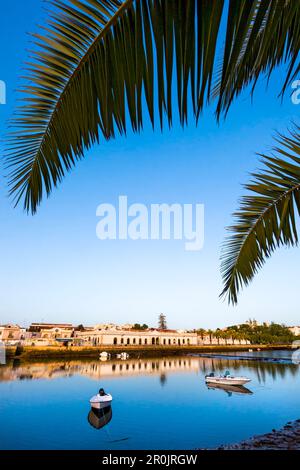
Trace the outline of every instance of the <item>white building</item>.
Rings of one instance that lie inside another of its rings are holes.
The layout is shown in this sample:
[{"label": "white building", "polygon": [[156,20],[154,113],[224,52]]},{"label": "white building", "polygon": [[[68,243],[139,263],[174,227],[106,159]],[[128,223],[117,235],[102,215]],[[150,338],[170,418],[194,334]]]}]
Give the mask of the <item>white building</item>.
[{"label": "white building", "polygon": [[0,328],[0,341],[4,342],[5,343],[13,342],[17,342],[25,338],[26,328],[22,328],[18,325],[8,324],[6,325],[1,325]]},{"label": "white building", "polygon": [[226,338],[226,340],[223,338],[218,338],[213,335],[206,335],[208,334],[201,336],[199,334],[197,343],[199,346],[206,345],[246,345],[250,344],[250,341],[244,339],[240,340],[234,339],[230,337]]},{"label": "white building", "polygon": [[292,327],[287,328],[296,336],[300,336],[300,326],[294,326]]},{"label": "white building", "polygon": [[138,346],[153,346],[157,345],[162,346],[172,346],[177,345],[181,346],[192,345],[197,345],[197,333],[180,333],[174,330],[150,330],[152,329],[140,331],[136,330],[116,330],[112,331],[102,330],[75,331],[74,336],[74,340],[77,344],[98,346],[99,345],[107,346],[111,345]]}]

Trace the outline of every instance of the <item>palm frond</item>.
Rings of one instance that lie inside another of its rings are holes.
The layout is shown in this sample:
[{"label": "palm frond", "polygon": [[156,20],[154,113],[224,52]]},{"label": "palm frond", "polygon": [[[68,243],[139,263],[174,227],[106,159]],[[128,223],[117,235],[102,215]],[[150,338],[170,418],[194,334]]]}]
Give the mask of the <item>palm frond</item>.
[{"label": "palm frond", "polygon": [[263,169],[259,172],[253,174],[251,182],[244,187],[251,192],[242,198],[239,211],[234,214],[236,222],[229,230],[233,233],[224,243],[221,257],[222,261],[221,268],[224,286],[221,296],[227,296],[229,303],[236,304],[238,294],[242,286],[248,285],[255,275],[275,249],[281,245],[291,246],[297,244],[298,240],[296,215],[300,216],[300,128],[296,126],[287,136],[280,135],[276,138],[277,144],[274,150],[274,154],[270,156],[262,155]]},{"label": "palm frond", "polygon": [[232,23],[231,18],[234,13],[233,3],[230,3],[228,14],[226,43],[222,65],[222,71],[217,78],[213,92],[213,96],[218,97],[216,112],[218,119],[222,113],[227,113],[233,101],[247,85],[252,84],[252,94],[260,76],[265,76],[269,78],[274,69],[284,62],[288,66],[281,85],[281,96],[285,92],[288,86],[300,72],[299,52],[300,48],[300,6],[298,2],[290,1],[276,1],[262,0],[258,2],[245,2],[242,14],[236,28],[228,27]]},{"label": "palm frond", "polygon": [[157,108],[161,128],[166,116],[170,126],[173,118],[172,85],[176,82],[178,111],[182,125],[186,124],[189,113],[188,104],[192,103],[192,112],[197,120],[206,103],[212,99],[212,85],[215,81],[216,59],[223,15],[228,14],[226,34],[218,83],[215,89],[218,96],[217,114],[227,109],[233,99],[245,85],[256,79],[261,72],[271,72],[281,61],[285,61],[291,72],[299,69],[296,52],[299,48],[300,35],[299,26],[300,3],[293,0],[229,0],[228,4],[221,0],[52,0],[54,7],[47,25],[40,33],[35,35],[36,47],[28,67],[28,79],[22,90],[26,95],[11,122],[12,132],[8,140],[6,159],[10,191],[17,203],[22,200],[27,211],[35,212],[44,194],[48,195],[90,146],[102,138],[114,138],[117,133],[124,134],[129,124],[136,133],[142,128],[144,119],[150,119],[154,126]]}]

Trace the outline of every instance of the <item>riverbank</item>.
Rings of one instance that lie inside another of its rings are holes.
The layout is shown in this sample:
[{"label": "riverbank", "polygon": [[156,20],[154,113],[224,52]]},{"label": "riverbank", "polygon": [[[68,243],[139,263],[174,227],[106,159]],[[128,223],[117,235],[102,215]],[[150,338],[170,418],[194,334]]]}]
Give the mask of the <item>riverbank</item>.
[{"label": "riverbank", "polygon": [[236,444],[221,446],[215,450],[300,450],[300,419],[293,422],[287,423],[283,428],[261,435],[255,436],[249,439]]},{"label": "riverbank", "polygon": [[[30,361],[30,360],[69,359],[98,359],[100,352],[105,351],[109,352],[113,357],[121,352],[125,351],[133,358],[161,357],[165,356],[206,353],[236,352],[249,351],[249,345],[232,345],[228,346],[222,345],[203,345],[199,346],[129,346],[112,346],[90,347],[83,347],[74,346],[70,347],[58,346],[45,346],[41,347],[37,346],[13,347],[6,348],[6,356],[8,360],[15,359]],[[256,350],[259,348],[261,351],[268,350],[290,349],[288,345],[251,345],[251,349]]]}]

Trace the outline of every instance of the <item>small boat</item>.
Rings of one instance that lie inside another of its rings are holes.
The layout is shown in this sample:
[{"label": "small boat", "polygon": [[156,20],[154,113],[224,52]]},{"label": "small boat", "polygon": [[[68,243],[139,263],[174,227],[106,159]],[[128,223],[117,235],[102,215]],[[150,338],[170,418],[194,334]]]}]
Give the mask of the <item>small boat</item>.
[{"label": "small boat", "polygon": [[127,360],[129,358],[129,354],[125,352],[123,352],[119,354],[118,353],[116,357],[119,359],[123,360]]},{"label": "small boat", "polygon": [[236,377],[231,375],[229,371],[226,371],[224,375],[223,376],[221,375],[217,376],[213,373],[210,374],[205,376],[205,380],[207,384],[213,384],[232,385],[243,385],[250,382],[252,380],[246,377]]},{"label": "small boat", "polygon": [[100,353],[99,358],[101,361],[105,361],[111,358],[111,354],[106,352],[107,351],[104,351]]},{"label": "small boat", "polygon": [[111,406],[112,398],[113,397],[109,394],[100,395],[99,392],[97,395],[93,396],[90,400],[90,404],[92,408],[98,409],[102,409],[106,407]]}]

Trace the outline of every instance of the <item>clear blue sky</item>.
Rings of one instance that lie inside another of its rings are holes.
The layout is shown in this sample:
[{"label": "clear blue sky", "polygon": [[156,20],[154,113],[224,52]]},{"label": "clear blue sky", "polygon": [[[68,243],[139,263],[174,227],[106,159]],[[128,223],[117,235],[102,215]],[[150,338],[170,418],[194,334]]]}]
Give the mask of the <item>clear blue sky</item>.
[{"label": "clear blue sky", "polygon": [[[259,86],[252,103],[248,93],[244,93],[234,104],[225,122],[218,126],[215,121],[212,109],[207,109],[196,129],[193,122],[183,131],[175,121],[173,130],[153,133],[147,125],[140,135],[128,134],[127,138],[119,137],[114,141],[101,143],[92,149],[48,200],[44,200],[35,217],[25,215],[21,208],[13,209],[2,174],[0,181],[0,213],[1,221],[0,244],[0,322],[61,321],[90,324],[105,322],[141,322],[156,325],[158,312],[165,312],[170,327],[181,328],[205,327],[212,328],[242,322],[253,316],[260,321],[269,320],[299,325],[299,299],[298,288],[300,249],[282,249],[275,253],[248,288],[242,292],[237,307],[230,307],[218,298],[222,286],[219,265],[220,247],[225,235],[225,226],[232,222],[231,215],[242,192],[241,184],[247,181],[248,173],[258,167],[258,158],[254,152],[267,152],[270,148],[275,130],[285,131],[291,119],[297,120],[300,107],[292,104],[287,94],[282,104],[277,98],[281,73],[277,71],[267,92],[264,83]],[[129,203],[205,203],[205,243],[201,252],[185,252],[182,241],[99,241],[96,236],[96,207],[103,202],[115,204],[121,194],[128,195]],[[15,89],[20,83],[21,68],[31,46],[28,32],[37,31],[37,24],[43,23],[45,3],[40,0],[14,1],[1,4],[1,18],[0,80],[6,80],[8,93],[6,106],[0,106],[0,131],[3,135],[6,120],[13,110],[16,96]]]}]

